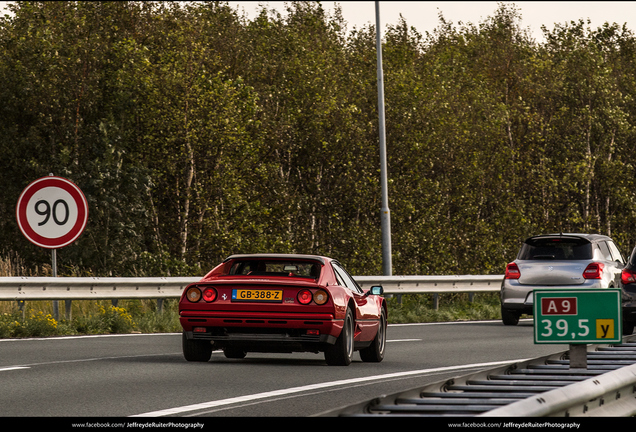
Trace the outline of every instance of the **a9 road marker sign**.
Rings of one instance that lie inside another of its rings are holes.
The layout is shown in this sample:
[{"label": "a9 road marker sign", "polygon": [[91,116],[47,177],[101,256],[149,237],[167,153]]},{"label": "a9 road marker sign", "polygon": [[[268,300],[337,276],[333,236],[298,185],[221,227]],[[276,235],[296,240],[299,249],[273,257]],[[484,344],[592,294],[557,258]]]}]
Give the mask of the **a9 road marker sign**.
[{"label": "a9 road marker sign", "polygon": [[534,300],[534,335],[535,343],[594,343],[621,342],[622,329],[621,298],[620,290],[614,289],[538,289],[533,292]]},{"label": "a9 road marker sign", "polygon": [[577,297],[566,297],[562,298],[558,297],[552,298],[541,298],[541,311],[543,315],[577,315]]}]

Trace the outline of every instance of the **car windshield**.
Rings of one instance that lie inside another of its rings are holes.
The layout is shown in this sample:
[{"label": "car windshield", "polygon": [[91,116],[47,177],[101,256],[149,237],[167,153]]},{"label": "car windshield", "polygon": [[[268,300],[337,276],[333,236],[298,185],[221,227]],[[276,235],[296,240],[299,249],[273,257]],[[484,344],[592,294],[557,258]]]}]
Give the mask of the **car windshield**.
[{"label": "car windshield", "polygon": [[518,257],[521,260],[585,260],[592,259],[592,245],[586,239],[566,238],[542,238],[538,239],[530,239],[524,243]]},{"label": "car windshield", "polygon": [[315,262],[296,261],[286,260],[240,260],[233,263],[230,269],[229,275],[264,276],[280,276],[303,277],[317,279],[320,274],[321,265]]}]

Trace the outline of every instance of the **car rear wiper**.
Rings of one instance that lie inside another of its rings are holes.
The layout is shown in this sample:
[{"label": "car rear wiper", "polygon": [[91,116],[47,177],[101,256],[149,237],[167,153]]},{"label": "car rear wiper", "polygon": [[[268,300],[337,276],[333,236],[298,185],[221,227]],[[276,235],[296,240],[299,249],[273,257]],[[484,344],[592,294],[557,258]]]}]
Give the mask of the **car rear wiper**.
[{"label": "car rear wiper", "polygon": [[555,259],[555,255],[536,255],[532,257],[534,258],[532,259]]}]

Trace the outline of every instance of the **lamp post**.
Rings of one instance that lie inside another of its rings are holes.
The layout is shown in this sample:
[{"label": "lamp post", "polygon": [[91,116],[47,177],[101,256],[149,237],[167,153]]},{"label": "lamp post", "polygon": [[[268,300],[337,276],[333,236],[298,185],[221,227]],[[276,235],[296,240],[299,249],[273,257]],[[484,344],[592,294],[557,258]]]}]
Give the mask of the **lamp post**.
[{"label": "lamp post", "polygon": [[381,167],[381,191],[382,197],[381,220],[382,242],[382,265],[383,275],[392,276],[391,230],[390,217],[390,211],[388,201],[388,190],[387,173],[385,123],[384,96],[381,35],[379,0],[375,2],[376,24],[377,75],[378,98],[379,130],[380,159]]}]

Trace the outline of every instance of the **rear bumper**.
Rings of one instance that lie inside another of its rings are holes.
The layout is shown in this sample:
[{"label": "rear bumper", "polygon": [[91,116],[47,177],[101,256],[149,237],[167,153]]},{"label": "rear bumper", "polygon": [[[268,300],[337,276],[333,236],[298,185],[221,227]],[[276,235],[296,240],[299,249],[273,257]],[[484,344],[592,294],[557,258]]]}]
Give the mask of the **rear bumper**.
[{"label": "rear bumper", "polygon": [[511,283],[505,279],[502,285],[500,294],[502,307],[509,310],[518,312],[522,314],[533,314],[533,292],[531,287],[519,285],[519,284],[515,282]]},{"label": "rear bumper", "polygon": [[324,351],[335,343],[336,339],[333,335],[318,335],[314,336],[306,335],[296,335],[295,337],[293,332],[289,333],[267,334],[261,333],[232,333],[214,334],[213,332],[205,333],[201,333],[185,332],[186,338],[196,340],[211,341],[213,349],[217,350],[229,347],[242,349],[247,352],[279,352],[283,353],[300,352],[320,352]]},{"label": "rear bumper", "polygon": [[517,302],[512,302],[508,302],[502,303],[502,307],[511,311],[519,312],[520,314],[533,315],[533,303]]},{"label": "rear bumper", "polygon": [[180,322],[188,339],[212,341],[214,349],[229,347],[241,348],[247,351],[276,352],[292,352],[305,351],[316,352],[323,351],[329,346],[334,344],[342,329],[343,320],[335,320],[332,315],[324,314],[281,314],[247,313],[243,314],[193,311],[181,311]]}]

